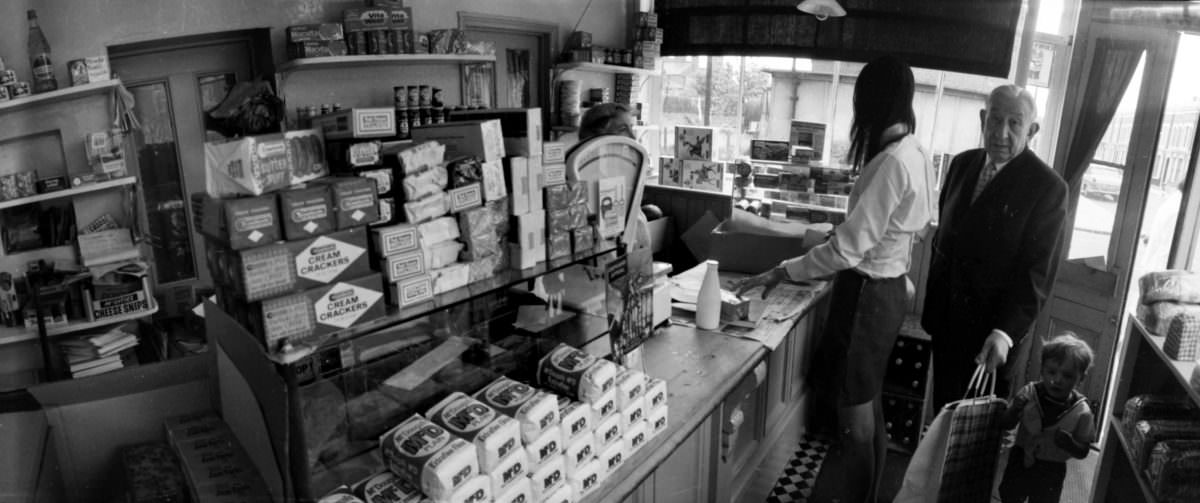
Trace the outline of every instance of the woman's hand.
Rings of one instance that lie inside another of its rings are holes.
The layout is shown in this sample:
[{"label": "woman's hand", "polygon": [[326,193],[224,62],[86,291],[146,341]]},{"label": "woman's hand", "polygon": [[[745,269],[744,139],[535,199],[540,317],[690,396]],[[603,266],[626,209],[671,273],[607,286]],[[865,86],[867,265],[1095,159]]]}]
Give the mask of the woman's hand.
[{"label": "woman's hand", "polygon": [[787,273],[781,264],[763,273],[742,280],[734,284],[735,293],[740,297],[747,291],[760,286],[764,287],[761,296],[764,300],[772,289],[773,290],[780,282],[787,278]]}]

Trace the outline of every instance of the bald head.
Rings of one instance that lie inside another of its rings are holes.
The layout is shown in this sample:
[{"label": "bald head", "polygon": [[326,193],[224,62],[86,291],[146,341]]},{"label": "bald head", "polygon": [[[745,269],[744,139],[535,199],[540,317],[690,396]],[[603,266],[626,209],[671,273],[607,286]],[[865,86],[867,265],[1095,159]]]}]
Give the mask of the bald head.
[{"label": "bald head", "polygon": [[1030,139],[1037,133],[1039,127],[1036,121],[1037,107],[1032,95],[1026,90],[1015,85],[1008,84],[997,87],[988,96],[985,107],[980,113],[984,147],[992,162],[1005,163],[1024,152]]}]

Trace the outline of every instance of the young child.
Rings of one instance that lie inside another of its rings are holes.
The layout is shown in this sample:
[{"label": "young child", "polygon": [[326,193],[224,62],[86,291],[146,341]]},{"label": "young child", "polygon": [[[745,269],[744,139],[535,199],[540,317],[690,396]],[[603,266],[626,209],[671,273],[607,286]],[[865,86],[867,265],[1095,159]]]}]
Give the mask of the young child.
[{"label": "young child", "polygon": [[1040,381],[1030,382],[1020,389],[1003,416],[1003,426],[1007,429],[1020,424],[999,491],[1003,503],[1020,503],[1059,502],[1066,471],[1066,460],[1072,457],[1080,459],[1085,458],[1095,437],[1093,414],[1085,397],[1074,388],[1085,378],[1093,360],[1093,353],[1090,347],[1069,330],[1053,338],[1043,347]]}]

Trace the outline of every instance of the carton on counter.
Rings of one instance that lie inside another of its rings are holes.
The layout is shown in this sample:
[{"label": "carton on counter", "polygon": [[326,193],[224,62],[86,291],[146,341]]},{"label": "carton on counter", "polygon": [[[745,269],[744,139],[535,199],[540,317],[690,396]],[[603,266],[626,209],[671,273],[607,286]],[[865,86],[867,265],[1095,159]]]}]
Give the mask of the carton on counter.
[{"label": "carton on counter", "polygon": [[426,273],[426,261],[421,250],[415,250],[395,255],[385,256],[381,261],[380,268],[383,273],[385,281],[389,283],[396,283],[411,277]]},{"label": "carton on counter", "polygon": [[327,41],[338,40],[344,40],[343,25],[340,23],[315,23],[311,24],[306,24],[289,26],[286,30],[288,42]]},{"label": "carton on counter", "polygon": [[410,128],[413,141],[417,143],[435,141],[445,145],[445,158],[456,158],[464,156],[474,156],[483,161],[500,160],[506,155],[500,121],[494,120],[451,122]]},{"label": "carton on counter", "polygon": [[413,224],[399,224],[385,227],[378,227],[371,229],[371,240],[375,251],[382,257],[392,256],[420,249],[421,244],[418,226]]},{"label": "carton on counter", "polygon": [[279,192],[278,197],[284,239],[289,240],[302,239],[330,232],[334,229],[335,222],[331,194],[325,187],[320,185],[310,187]]},{"label": "carton on counter", "polygon": [[230,249],[239,250],[267,244],[282,239],[282,233],[277,202],[274,194],[252,197],[216,199],[204,193],[193,193],[192,198],[192,208],[196,227],[202,235],[219,241]]},{"label": "carton on counter", "polygon": [[522,215],[531,212],[531,181],[528,158],[520,156],[508,157],[503,160],[505,170],[504,174],[510,196],[510,215]]},{"label": "carton on counter", "polygon": [[340,281],[289,295],[253,302],[246,302],[219,296],[223,305],[230,314],[257,336],[269,351],[275,351],[287,345],[319,338],[364,322],[372,320],[385,314],[382,283],[378,272],[350,280]]},{"label": "carton on counter", "polygon": [[387,300],[388,304],[401,307],[407,307],[431,300],[434,295],[434,289],[433,278],[427,273],[421,273],[396,283],[387,285]]},{"label": "carton on counter", "polygon": [[506,108],[502,109],[460,110],[451,111],[450,121],[467,121],[495,119],[499,120],[506,154],[512,156],[532,156],[541,155],[543,150],[543,136],[542,113],[540,108]]},{"label": "carton on counter", "polygon": [[335,177],[322,179],[317,182],[327,186],[330,193],[335,219],[335,228],[341,230],[370,224],[379,220],[378,191],[374,179],[360,177]]},{"label": "carton on counter", "polygon": [[324,135],[326,139],[371,138],[396,136],[395,110],[391,108],[381,108],[352,108],[318,116],[311,119],[313,127],[320,130]]},{"label": "carton on counter", "polygon": [[242,250],[232,250],[211,242],[206,242],[209,265],[215,280],[242,300],[255,301],[329,284],[341,280],[360,277],[371,272],[368,259],[366,231],[354,228],[312,238],[287,242],[276,242],[265,246]]}]

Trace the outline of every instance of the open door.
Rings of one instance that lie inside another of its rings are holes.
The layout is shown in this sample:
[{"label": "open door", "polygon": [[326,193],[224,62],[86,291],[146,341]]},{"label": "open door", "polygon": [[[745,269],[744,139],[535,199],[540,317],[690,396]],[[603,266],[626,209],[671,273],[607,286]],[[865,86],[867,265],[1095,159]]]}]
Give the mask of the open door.
[{"label": "open door", "polygon": [[1100,404],[1096,415],[1107,418],[1109,409],[1107,391],[1124,314],[1126,294],[1130,286],[1140,226],[1147,203],[1156,147],[1174,55],[1173,35],[1164,30],[1149,30],[1094,21],[1081,36],[1071,74],[1074,80],[1067,88],[1077,89],[1063,122],[1055,168],[1065,175],[1071,189],[1064,250],[1053,291],[1037,324],[1039,337],[1032,338],[1023,355],[1028,358],[1023,380],[1038,379],[1040,372],[1041,342],[1067,329],[1074,332],[1091,346],[1096,356],[1092,370],[1079,388],[1092,402]]}]

